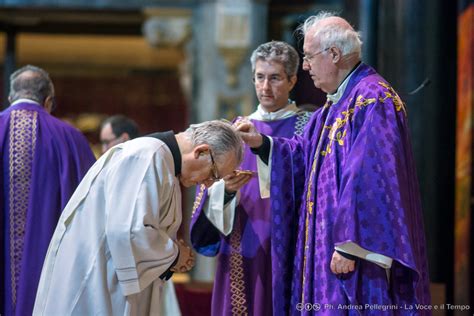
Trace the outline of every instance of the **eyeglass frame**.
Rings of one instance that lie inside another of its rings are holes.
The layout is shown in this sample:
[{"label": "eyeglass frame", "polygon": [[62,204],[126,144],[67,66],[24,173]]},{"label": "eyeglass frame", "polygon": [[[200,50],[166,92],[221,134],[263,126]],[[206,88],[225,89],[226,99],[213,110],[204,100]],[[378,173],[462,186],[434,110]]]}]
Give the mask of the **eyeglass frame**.
[{"label": "eyeglass frame", "polygon": [[212,151],[209,147],[209,153],[211,160],[211,167],[212,175],[210,179],[211,179],[214,181],[218,181],[222,178],[219,177],[217,166],[214,159],[212,152]]},{"label": "eyeglass frame", "polygon": [[303,62],[305,62],[310,63],[311,59],[312,59],[316,56],[330,49],[332,47],[328,47],[315,53],[311,55],[305,56],[307,55],[303,53],[303,58],[302,56]]}]

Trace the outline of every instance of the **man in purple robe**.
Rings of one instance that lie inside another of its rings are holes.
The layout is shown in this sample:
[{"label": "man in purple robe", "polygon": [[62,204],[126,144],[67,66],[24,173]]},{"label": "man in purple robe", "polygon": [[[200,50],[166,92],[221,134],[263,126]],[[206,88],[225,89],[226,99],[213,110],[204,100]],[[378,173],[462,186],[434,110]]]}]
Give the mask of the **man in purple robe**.
[{"label": "man in purple robe", "polygon": [[[280,315],[284,310],[284,296],[288,297],[290,293],[291,272],[284,269],[290,267],[287,263],[292,262],[288,256],[293,250],[291,244],[297,219],[294,213],[270,214],[270,199],[260,197],[260,191],[265,195],[269,188],[259,185],[258,177],[236,173],[215,184],[208,190],[204,187],[198,188],[197,196],[191,226],[191,240],[194,248],[200,253],[209,257],[219,255],[213,293],[212,315]],[[299,57],[295,49],[285,42],[273,41],[260,45],[253,53],[251,58],[256,94],[260,103],[256,111],[248,117],[259,131],[268,135],[290,137],[296,134],[301,134],[310,116],[310,112],[300,111],[288,97],[297,80],[296,74],[299,64]],[[247,146],[241,168],[256,173],[257,167],[255,157]],[[293,184],[288,182],[288,188],[293,189]]]},{"label": "man in purple robe", "polygon": [[[302,136],[291,139],[270,138],[257,133],[250,123],[243,121],[240,126],[243,138],[259,156],[258,160],[268,159],[269,165],[261,169],[271,169],[270,192],[273,214],[290,209],[296,213],[293,198],[301,199],[289,314],[345,315],[360,314],[368,315],[395,314],[405,315],[430,313],[424,310],[430,303],[428,273],[421,205],[407,122],[407,114],[404,104],[391,86],[369,66],[361,63],[361,42],[358,34],[347,21],[324,11],[307,19],[300,29],[304,35],[304,69],[309,72],[315,85],[327,93],[327,104],[313,115]],[[289,185],[301,178],[305,179],[303,195],[296,194]],[[295,164],[304,159],[304,167]]]},{"label": "man in purple robe", "polygon": [[43,263],[49,243],[61,212],[84,175],[95,160],[94,156],[84,136],[76,129],[50,115],[54,105],[54,86],[49,76],[43,69],[28,65],[11,74],[9,100],[12,105],[0,114],[0,237],[1,268],[0,299],[0,315],[31,315]]}]

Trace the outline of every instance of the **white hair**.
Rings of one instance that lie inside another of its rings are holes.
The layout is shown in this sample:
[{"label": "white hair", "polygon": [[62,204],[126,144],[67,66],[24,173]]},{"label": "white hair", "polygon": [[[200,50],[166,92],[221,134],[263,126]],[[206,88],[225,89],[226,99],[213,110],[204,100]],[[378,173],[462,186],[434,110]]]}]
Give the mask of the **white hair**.
[{"label": "white hair", "polygon": [[360,33],[351,28],[346,28],[338,24],[327,24],[322,26],[318,26],[319,22],[324,19],[338,16],[337,14],[327,11],[320,11],[319,13],[306,19],[304,23],[298,27],[297,31],[301,32],[305,36],[308,31],[315,29],[313,37],[318,39],[320,43],[320,49],[324,50],[333,46],[339,48],[341,51],[343,56],[352,53],[357,53],[360,60],[361,56],[361,50],[362,42]]}]

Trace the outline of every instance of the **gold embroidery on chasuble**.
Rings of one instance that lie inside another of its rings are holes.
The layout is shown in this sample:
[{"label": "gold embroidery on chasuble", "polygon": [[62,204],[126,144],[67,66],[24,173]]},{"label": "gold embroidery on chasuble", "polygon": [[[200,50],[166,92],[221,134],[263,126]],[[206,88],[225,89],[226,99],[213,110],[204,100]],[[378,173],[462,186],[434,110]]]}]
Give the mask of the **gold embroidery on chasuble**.
[{"label": "gold embroidery on chasuble", "polygon": [[239,212],[236,216],[234,228],[231,234],[230,239],[231,252],[230,261],[230,279],[231,305],[232,315],[248,315],[246,295],[245,292],[245,284],[243,266],[243,260],[241,242],[241,226]]},{"label": "gold embroidery on chasuble", "polygon": [[[245,286],[243,266],[243,261],[241,245],[241,229],[239,217],[237,212],[236,216],[235,223],[230,239],[231,252],[230,259],[230,286],[231,298],[230,296],[232,315],[248,315],[247,306],[247,302],[245,294]],[[205,189],[205,185],[200,185],[199,192],[195,199],[193,206],[192,213],[193,216],[201,204]]]},{"label": "gold embroidery on chasuble", "polygon": [[[341,117],[337,117],[333,123],[328,125],[324,125],[319,141],[317,150],[314,158],[310,175],[310,181],[307,192],[306,200],[306,204],[305,237],[303,272],[303,285],[305,284],[305,277],[307,252],[309,248],[308,244],[309,234],[309,219],[313,212],[314,203],[311,199],[314,177],[320,152],[323,157],[332,153],[333,143],[337,143],[339,146],[343,146],[345,138],[347,134],[347,130],[346,126],[348,122],[352,121],[355,109],[360,109],[376,102],[377,98],[366,98],[362,95],[358,95],[355,102],[354,107],[341,112]],[[379,82],[378,84],[387,90],[383,92],[384,97],[379,97],[378,100],[384,104],[387,99],[392,99],[397,112],[403,111],[406,116],[406,110],[405,105],[392,87],[383,82]],[[324,150],[320,150],[321,145],[324,133],[324,131],[329,131],[327,136],[329,141]],[[304,298],[305,294],[303,286],[301,302],[305,303]],[[324,107],[326,108],[330,106],[327,102]],[[352,100],[349,100],[348,104],[352,104]]]},{"label": "gold embroidery on chasuble", "polygon": [[[306,281],[305,274],[306,269],[307,253],[309,249],[308,242],[309,244],[309,221],[311,216],[313,212],[314,205],[314,201],[312,199],[313,183],[315,180],[315,176],[316,170],[319,160],[320,155],[317,153],[321,152],[321,149],[325,132],[327,130],[326,125],[322,127],[315,154],[313,160],[309,178],[309,182],[307,190],[306,195],[305,203],[306,207],[305,232],[303,264],[302,277],[302,285],[303,283],[301,302],[305,304],[304,295],[305,297],[304,285]],[[322,112],[328,111],[332,104],[332,102],[327,101],[323,108]]]},{"label": "gold embroidery on chasuble", "polygon": [[17,288],[21,271],[21,262],[23,249],[30,188],[32,173],[32,165],[35,151],[37,130],[37,112],[25,110],[16,110],[11,112],[9,136],[9,206],[10,214],[9,218],[10,236],[10,254],[11,272],[12,306],[16,306],[16,300]]},{"label": "gold embroidery on chasuble", "polygon": [[[344,140],[347,134],[347,130],[345,127],[348,122],[352,120],[355,108],[361,108],[376,102],[376,98],[370,98],[366,99],[361,95],[359,95],[356,100],[354,107],[341,112],[342,117],[337,117],[332,125],[325,125],[324,128],[329,130],[328,139],[330,140],[326,146],[325,150],[321,151],[321,156],[325,156],[333,152],[332,151],[333,143],[336,142],[340,146],[344,146]],[[348,104],[351,104],[352,99]]]},{"label": "gold embroidery on chasuble", "polygon": [[196,211],[199,207],[201,203],[205,190],[205,185],[203,184],[201,184],[199,188],[199,192],[195,199],[194,204],[193,202],[192,215],[193,217]]},{"label": "gold embroidery on chasuble", "polygon": [[379,86],[380,85],[388,90],[383,94],[385,94],[385,98],[380,97],[379,100],[383,103],[384,103],[386,99],[392,99],[395,106],[397,112],[403,111],[406,117],[407,115],[406,109],[405,105],[400,98],[393,88],[389,85],[383,82],[379,82]]}]

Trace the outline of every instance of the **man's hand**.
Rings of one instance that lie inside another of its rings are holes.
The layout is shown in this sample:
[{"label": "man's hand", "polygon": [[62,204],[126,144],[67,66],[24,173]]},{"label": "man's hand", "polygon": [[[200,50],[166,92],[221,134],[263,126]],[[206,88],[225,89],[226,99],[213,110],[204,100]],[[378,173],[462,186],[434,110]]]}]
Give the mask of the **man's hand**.
[{"label": "man's hand", "polygon": [[336,251],[334,251],[330,265],[330,268],[333,273],[336,274],[348,273],[354,271],[355,267],[355,262],[356,261],[345,258]]},{"label": "man's hand", "polygon": [[252,177],[252,174],[242,173],[238,173],[238,171],[234,171],[234,172],[224,177],[223,179],[225,182],[225,190],[230,193],[234,193],[238,191],[242,186],[249,182]]},{"label": "man's hand", "polygon": [[179,272],[183,273],[188,271],[193,267],[195,263],[195,259],[194,254],[192,250],[184,241],[184,240],[181,239],[177,241],[177,242],[179,250],[179,255],[178,260],[174,267],[173,266],[170,270],[174,272]]},{"label": "man's hand", "polygon": [[246,143],[252,148],[257,148],[261,146],[263,142],[263,140],[262,136],[256,129],[252,122],[245,118],[239,118],[234,124],[240,135],[244,141]]}]

